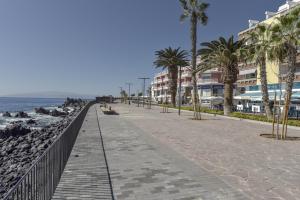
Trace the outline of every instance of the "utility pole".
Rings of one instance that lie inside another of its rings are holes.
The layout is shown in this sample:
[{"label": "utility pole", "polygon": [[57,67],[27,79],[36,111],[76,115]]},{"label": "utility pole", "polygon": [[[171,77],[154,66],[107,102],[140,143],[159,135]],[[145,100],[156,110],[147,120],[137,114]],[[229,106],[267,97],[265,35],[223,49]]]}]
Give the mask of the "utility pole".
[{"label": "utility pole", "polygon": [[149,98],[148,109],[151,109],[152,93],[152,90],[150,85],[148,92],[149,90]]},{"label": "utility pole", "polygon": [[143,77],[141,78],[137,78],[143,80],[143,108],[144,106],[144,102],[145,90],[146,84],[146,80],[151,79],[147,77]]},{"label": "utility pole", "polygon": [[123,88],[122,87],[118,87],[120,88],[121,102],[122,103],[123,99],[122,101],[123,97],[122,92],[123,92]]},{"label": "utility pole", "polygon": [[137,107],[139,107],[139,90],[137,90]]},{"label": "utility pole", "polygon": [[130,105],[130,101],[131,95],[130,91],[131,87],[133,84],[131,83],[126,83],[127,86],[128,84],[128,98],[129,96],[128,101],[129,106]]}]

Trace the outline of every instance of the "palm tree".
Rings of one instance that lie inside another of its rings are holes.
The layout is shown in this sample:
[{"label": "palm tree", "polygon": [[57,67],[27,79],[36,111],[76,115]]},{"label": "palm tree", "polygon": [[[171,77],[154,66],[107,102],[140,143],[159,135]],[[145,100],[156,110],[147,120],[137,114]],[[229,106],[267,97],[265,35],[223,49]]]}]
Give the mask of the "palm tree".
[{"label": "palm tree", "polygon": [[180,50],[180,48],[174,49],[170,47],[155,52],[156,58],[154,65],[157,67],[163,67],[163,69],[168,69],[170,81],[169,82],[170,91],[171,95],[171,101],[173,106],[175,107],[176,105],[177,82],[178,78],[178,67],[181,66],[187,66],[188,64],[188,59],[187,61],[188,53],[184,50]]},{"label": "palm tree", "polygon": [[[291,100],[293,86],[295,77],[296,67],[297,48],[300,44],[299,36],[300,34],[300,7],[298,6],[292,10],[292,11],[285,15],[278,17],[271,29],[273,33],[272,42],[272,50],[270,54],[270,60],[276,60],[280,62],[287,62],[288,70],[286,78],[285,99],[285,104],[283,113],[283,123],[285,126],[288,116],[288,112]],[[282,133],[282,139],[286,138],[286,130],[285,133]]]},{"label": "palm tree", "polygon": [[248,46],[248,58],[256,64],[254,65],[259,66],[262,97],[263,103],[265,108],[265,112],[268,119],[272,119],[272,112],[270,106],[268,88],[267,78],[266,67],[266,61],[267,53],[270,49],[270,44],[272,36],[272,32],[270,30],[270,25],[260,24],[250,33],[248,38],[247,38],[250,44],[246,46]]},{"label": "palm tree", "polygon": [[205,71],[209,69],[215,68],[219,68],[222,73],[222,77],[224,84],[224,115],[228,116],[232,112],[233,100],[233,92],[234,84],[237,80],[237,76],[239,71],[238,68],[238,64],[245,54],[245,40],[234,41],[233,35],[227,40],[222,37],[216,40],[209,42],[202,43],[203,48],[198,51],[198,53],[201,57],[202,62],[199,65],[198,71]]},{"label": "palm tree", "polygon": [[197,66],[196,62],[197,58],[197,46],[196,48],[197,40],[197,25],[199,22],[203,25],[206,25],[208,21],[208,18],[206,14],[206,11],[209,5],[208,3],[197,1],[199,0],[179,0],[181,4],[183,9],[183,13],[180,18],[181,21],[186,20],[184,19],[189,18],[191,26],[190,33],[192,47],[191,51],[192,55],[192,62],[191,60],[192,68],[192,74],[193,94],[193,98],[194,116],[197,120],[199,118],[197,114],[198,101],[199,101],[197,89]]}]

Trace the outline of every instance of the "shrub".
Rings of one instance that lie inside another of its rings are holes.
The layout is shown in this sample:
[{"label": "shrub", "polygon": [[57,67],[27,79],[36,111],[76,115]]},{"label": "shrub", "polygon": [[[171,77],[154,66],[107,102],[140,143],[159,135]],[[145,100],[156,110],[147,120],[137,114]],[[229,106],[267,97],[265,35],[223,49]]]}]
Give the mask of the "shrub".
[{"label": "shrub", "polygon": [[[258,115],[246,113],[236,112],[232,112],[230,116],[233,117],[245,119],[253,120],[257,121],[268,122],[272,123],[272,120],[268,120],[266,116],[264,115]],[[223,111],[219,110],[215,110],[203,107],[201,108],[201,112],[206,113],[212,114],[223,115]],[[296,126],[300,127],[300,120],[294,120],[290,119],[288,122],[288,125],[292,126]],[[193,111],[193,107],[191,106],[182,106],[181,108],[182,110]],[[168,107],[173,108],[172,106],[168,106]],[[176,109],[178,109],[177,106]]]},{"label": "shrub", "polygon": [[[233,117],[235,117],[239,118],[252,120],[259,121],[268,122],[272,123],[272,120],[268,120],[266,116],[262,115],[258,115],[243,113],[238,112],[234,112],[230,115]],[[289,121],[288,119],[288,125],[292,126],[296,126],[300,127],[300,120],[294,120],[290,119]]]}]

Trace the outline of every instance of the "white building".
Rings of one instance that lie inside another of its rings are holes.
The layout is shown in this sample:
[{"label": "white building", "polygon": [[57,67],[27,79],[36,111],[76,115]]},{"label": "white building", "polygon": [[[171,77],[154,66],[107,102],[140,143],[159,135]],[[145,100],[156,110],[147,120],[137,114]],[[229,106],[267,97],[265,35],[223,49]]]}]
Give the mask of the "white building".
[{"label": "white building", "polygon": [[[212,106],[222,104],[223,100],[223,92],[224,88],[221,79],[221,72],[217,69],[212,69],[200,74],[201,73],[197,74],[197,86],[199,99],[201,100],[202,105]],[[152,90],[151,88],[153,100],[157,102],[170,102],[169,86],[169,82],[168,71],[166,70],[156,74],[152,83],[151,84]],[[188,104],[191,103],[192,87],[192,75],[191,71],[189,67],[182,67],[181,78],[181,98],[184,104]],[[179,93],[179,78],[178,80],[178,95]]]},{"label": "white building", "polygon": [[[169,86],[169,82],[170,80],[168,75],[168,70],[165,70],[161,72],[156,74],[155,73],[154,79],[151,83],[151,87],[152,95],[153,100],[159,102],[166,102],[166,101],[170,102]],[[184,101],[188,101],[187,100],[186,98],[190,98],[190,93],[192,86],[192,75],[190,70],[186,67],[182,67],[181,78],[181,83],[182,87],[181,90],[181,94],[184,99]],[[178,92],[179,90],[179,77],[178,78]],[[178,74],[179,75],[179,71]]]}]

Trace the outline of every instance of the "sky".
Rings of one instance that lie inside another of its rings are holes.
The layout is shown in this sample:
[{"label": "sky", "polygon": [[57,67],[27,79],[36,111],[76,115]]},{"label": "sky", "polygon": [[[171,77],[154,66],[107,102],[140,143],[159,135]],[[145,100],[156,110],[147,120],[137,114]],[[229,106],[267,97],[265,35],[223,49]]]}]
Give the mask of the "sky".
[{"label": "sky", "polygon": [[[180,47],[186,50],[190,50],[189,21],[181,23],[179,19],[182,11],[178,0],[29,0],[0,0],[0,96],[13,94],[51,91],[68,92],[81,94],[104,95],[110,94],[118,96],[121,87],[128,89],[125,82],[133,82],[132,91],[136,92],[142,89],[142,82],[139,77],[153,77],[155,73],[161,70],[154,67],[153,62],[155,58],[154,52],[170,46],[174,48]],[[211,5],[207,11],[209,21],[207,26],[198,26],[198,48],[201,42],[213,40],[221,36],[237,35],[239,31],[247,28],[249,19],[264,20],[266,10],[275,12],[285,0],[205,0]]]}]

